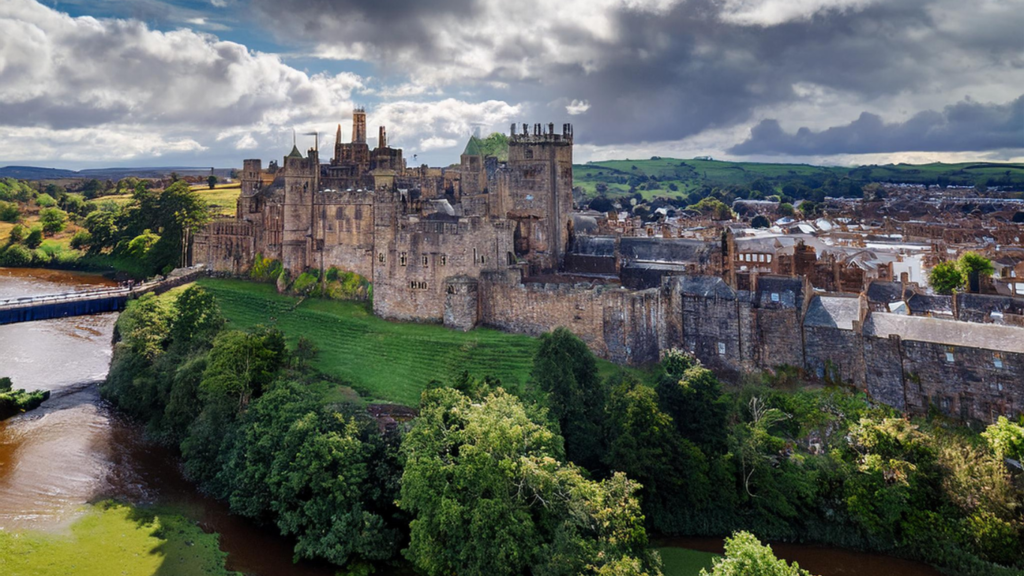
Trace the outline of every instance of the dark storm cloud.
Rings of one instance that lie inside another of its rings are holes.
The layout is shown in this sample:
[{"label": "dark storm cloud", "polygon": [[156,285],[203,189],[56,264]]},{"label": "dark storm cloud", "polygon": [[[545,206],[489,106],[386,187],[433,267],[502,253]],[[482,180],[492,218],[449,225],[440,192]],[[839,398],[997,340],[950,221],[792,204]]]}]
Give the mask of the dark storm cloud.
[{"label": "dark storm cloud", "polygon": [[[509,20],[496,28],[479,19],[494,18],[494,0],[450,0],[439,2],[396,0],[381,2],[286,0],[252,0],[255,11],[276,25],[277,34],[303,38],[320,46],[370,46],[369,55],[390,71],[421,76],[432,66],[453,66],[462,55],[451,47],[451,35],[472,39],[473,46],[491,57],[490,68],[455,80],[465,85],[477,82],[488,95],[513,101],[560,102],[585,98],[591,106],[587,114],[572,117],[579,141],[601,145],[680,139],[709,129],[728,127],[749,121],[757,108],[801,102],[793,85],[808,84],[838,92],[851,102],[871,100],[955,80],[957,74],[991,68],[1020,68],[1019,26],[1007,25],[1007,20],[1020,20],[1020,16],[992,20],[984,35],[973,25],[960,30],[939,30],[934,8],[971,9],[948,0],[917,0],[878,3],[844,11],[824,10],[771,26],[740,25],[723,12],[729,3],[712,0],[688,0],[665,10],[637,9],[627,2],[603,7],[615,30],[614,38],[601,37],[572,19],[554,23],[541,7],[532,21]],[[561,54],[567,47],[579,49],[588,61],[567,59]],[[965,67],[953,70],[947,59],[954,48]],[[568,119],[563,109],[546,114]],[[501,89],[487,88],[500,81]]]},{"label": "dark storm cloud", "polygon": [[1010,149],[1024,149],[1024,95],[1007,104],[984,104],[972,101],[965,101],[945,108],[942,112],[932,111],[919,112],[904,122],[886,123],[877,115],[865,113],[849,124],[815,132],[803,127],[795,133],[788,133],[782,130],[777,120],[764,120],[752,129],[750,138],[728,150],[729,154],[742,155],[762,154],[770,155],[816,156],[849,153],[878,153],[908,151],[947,152]]}]

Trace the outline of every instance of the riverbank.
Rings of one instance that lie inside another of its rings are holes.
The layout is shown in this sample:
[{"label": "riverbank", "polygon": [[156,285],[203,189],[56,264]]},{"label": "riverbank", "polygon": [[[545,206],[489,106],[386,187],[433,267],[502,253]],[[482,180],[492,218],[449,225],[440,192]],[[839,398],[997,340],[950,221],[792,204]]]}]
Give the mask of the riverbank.
[{"label": "riverbank", "polygon": [[81,576],[107,576],[113,574],[125,576],[235,576],[240,574],[225,569],[226,553],[219,549],[218,535],[205,533],[196,523],[169,511],[139,508],[113,502],[103,502],[86,508],[83,516],[73,523],[67,533],[53,533],[37,531],[8,532],[0,530],[0,573],[21,576],[50,576],[58,574]]}]

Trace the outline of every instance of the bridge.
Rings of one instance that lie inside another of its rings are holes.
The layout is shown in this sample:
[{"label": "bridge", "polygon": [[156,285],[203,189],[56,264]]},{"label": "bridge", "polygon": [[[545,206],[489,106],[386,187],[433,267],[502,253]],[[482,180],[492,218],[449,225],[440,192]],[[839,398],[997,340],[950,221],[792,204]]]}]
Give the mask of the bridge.
[{"label": "bridge", "polygon": [[56,294],[14,298],[0,300],[0,325],[50,319],[103,313],[123,310],[128,301],[150,292],[160,294],[172,288],[192,281],[207,272],[201,265],[189,268],[176,269],[165,278],[146,282],[128,287],[113,287]]}]

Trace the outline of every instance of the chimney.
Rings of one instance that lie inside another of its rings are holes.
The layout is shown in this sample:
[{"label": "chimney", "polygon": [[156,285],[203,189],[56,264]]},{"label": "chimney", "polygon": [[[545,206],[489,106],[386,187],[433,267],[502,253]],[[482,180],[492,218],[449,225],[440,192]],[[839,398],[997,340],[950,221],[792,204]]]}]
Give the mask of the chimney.
[{"label": "chimney", "polygon": [[379,126],[378,147],[381,148],[387,148],[387,143],[386,128],[383,126]]}]

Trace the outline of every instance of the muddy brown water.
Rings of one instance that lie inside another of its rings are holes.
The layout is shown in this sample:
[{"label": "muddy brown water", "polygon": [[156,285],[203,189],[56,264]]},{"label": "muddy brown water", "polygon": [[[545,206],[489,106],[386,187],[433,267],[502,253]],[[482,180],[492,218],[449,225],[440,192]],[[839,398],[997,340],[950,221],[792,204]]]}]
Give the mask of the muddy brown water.
[{"label": "muddy brown water", "polygon": [[[111,497],[134,504],[172,506],[197,522],[206,530],[220,533],[220,547],[228,553],[228,568],[248,574],[267,576],[333,576],[334,570],[324,565],[292,562],[292,542],[269,528],[230,514],[226,505],[201,495],[182,475],[174,452],[146,440],[138,427],[118,415],[99,396],[96,384],[106,376],[111,356],[111,342],[116,313],[0,326],[0,376],[11,376],[17,388],[52,390],[52,397],[37,410],[0,422],[0,529],[62,531],[82,513],[84,505]],[[938,572],[925,565],[885,556],[824,547],[772,543],[777,554],[821,576],[864,576],[882,574],[937,576]],[[0,299],[55,293],[115,284],[102,276],[63,271],[0,268]],[[721,538],[677,538],[660,541],[660,546],[673,546],[722,553]]]}]

